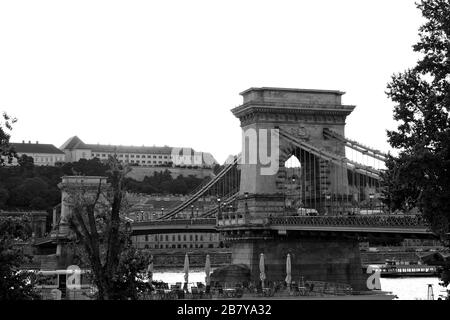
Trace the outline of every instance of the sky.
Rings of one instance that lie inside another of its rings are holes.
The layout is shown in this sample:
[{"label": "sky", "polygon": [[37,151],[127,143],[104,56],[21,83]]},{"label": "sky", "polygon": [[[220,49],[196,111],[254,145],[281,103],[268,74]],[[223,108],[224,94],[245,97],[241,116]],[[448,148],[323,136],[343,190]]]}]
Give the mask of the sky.
[{"label": "sky", "polygon": [[221,164],[231,154],[239,154],[241,146],[241,132],[239,120],[229,111],[243,102],[239,93],[251,87],[276,87],[341,90],[345,92],[343,104],[357,105],[355,111],[347,118],[346,135],[350,138],[384,151],[390,150],[385,130],[397,127],[392,118],[393,103],[385,95],[386,86],[392,75],[413,66],[419,57],[411,49],[418,39],[418,28],[424,22],[413,0],[322,0],[270,1],[258,0],[120,1],[62,1],[8,1],[0,0],[0,112],[5,111],[19,119],[11,134],[11,142],[29,141],[55,144],[58,148],[71,136],[77,135],[86,143],[158,146],[191,147],[198,151],[211,152]]}]

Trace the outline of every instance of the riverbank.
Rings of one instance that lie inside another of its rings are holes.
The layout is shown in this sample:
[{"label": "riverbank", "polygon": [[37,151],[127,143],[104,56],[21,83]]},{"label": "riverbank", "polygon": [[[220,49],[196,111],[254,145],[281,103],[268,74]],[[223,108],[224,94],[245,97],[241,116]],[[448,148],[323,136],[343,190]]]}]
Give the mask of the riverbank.
[{"label": "riverbank", "polygon": [[[231,250],[227,249],[187,250],[189,251],[164,249],[152,249],[152,253],[154,257],[154,267],[182,267],[184,264],[184,258],[186,253],[188,253],[190,265],[194,267],[204,267],[206,255],[209,254],[211,261],[211,265],[215,267],[223,266],[231,264]],[[388,258],[388,260],[394,260],[407,261],[417,263],[420,259],[419,253],[407,251],[383,251],[373,252],[361,251],[361,261],[363,265],[376,264],[384,264]]]}]

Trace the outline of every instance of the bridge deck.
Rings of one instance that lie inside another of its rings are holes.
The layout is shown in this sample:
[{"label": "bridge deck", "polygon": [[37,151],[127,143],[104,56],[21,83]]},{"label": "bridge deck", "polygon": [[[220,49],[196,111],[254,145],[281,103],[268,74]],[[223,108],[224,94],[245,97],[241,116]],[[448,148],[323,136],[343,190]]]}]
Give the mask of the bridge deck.
[{"label": "bridge deck", "polygon": [[186,232],[216,232],[234,230],[264,230],[287,231],[335,232],[374,233],[381,233],[419,235],[433,235],[424,219],[418,215],[389,215],[363,216],[298,216],[272,217],[264,219],[255,219],[248,221],[243,218],[238,218],[220,219],[218,225],[216,218],[182,219],[164,220],[137,222],[132,225],[133,234],[167,233]]}]

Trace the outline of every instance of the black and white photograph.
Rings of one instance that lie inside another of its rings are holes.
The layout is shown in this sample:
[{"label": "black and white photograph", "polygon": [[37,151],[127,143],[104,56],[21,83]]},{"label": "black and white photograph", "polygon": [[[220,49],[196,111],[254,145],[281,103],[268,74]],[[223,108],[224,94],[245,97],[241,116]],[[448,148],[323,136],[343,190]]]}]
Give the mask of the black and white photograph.
[{"label": "black and white photograph", "polygon": [[290,313],[313,303],[317,309],[333,300],[388,300],[391,306],[402,300],[450,300],[450,0],[276,0],[172,0],[162,1],[76,0],[0,0],[0,304],[33,300],[33,308],[45,304],[46,310],[74,301],[87,307],[105,300],[148,307],[174,318],[281,317],[281,301]]}]

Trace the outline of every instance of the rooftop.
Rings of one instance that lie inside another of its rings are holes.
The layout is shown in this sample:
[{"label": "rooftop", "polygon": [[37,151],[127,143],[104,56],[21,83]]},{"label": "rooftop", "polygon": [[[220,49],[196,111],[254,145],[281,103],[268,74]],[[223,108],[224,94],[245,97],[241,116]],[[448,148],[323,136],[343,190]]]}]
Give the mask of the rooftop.
[{"label": "rooftop", "polygon": [[21,143],[10,143],[10,144],[14,149],[17,153],[32,153],[53,154],[64,154],[64,152],[59,149],[58,148],[51,144],[41,144],[37,142],[35,143],[28,142],[28,143],[23,142]]},{"label": "rooftop", "polygon": [[111,145],[89,144],[85,144],[86,148],[92,150],[92,152],[106,152],[129,153],[136,153],[167,154],[171,154],[173,148],[169,147],[163,147],[131,146]]},{"label": "rooftop", "polygon": [[256,91],[275,91],[286,92],[305,93],[323,93],[328,94],[343,95],[346,93],[345,92],[337,90],[333,90],[313,89],[307,89],[291,88],[269,87],[252,87],[240,93],[240,95],[243,95],[249,93],[247,92]]}]

